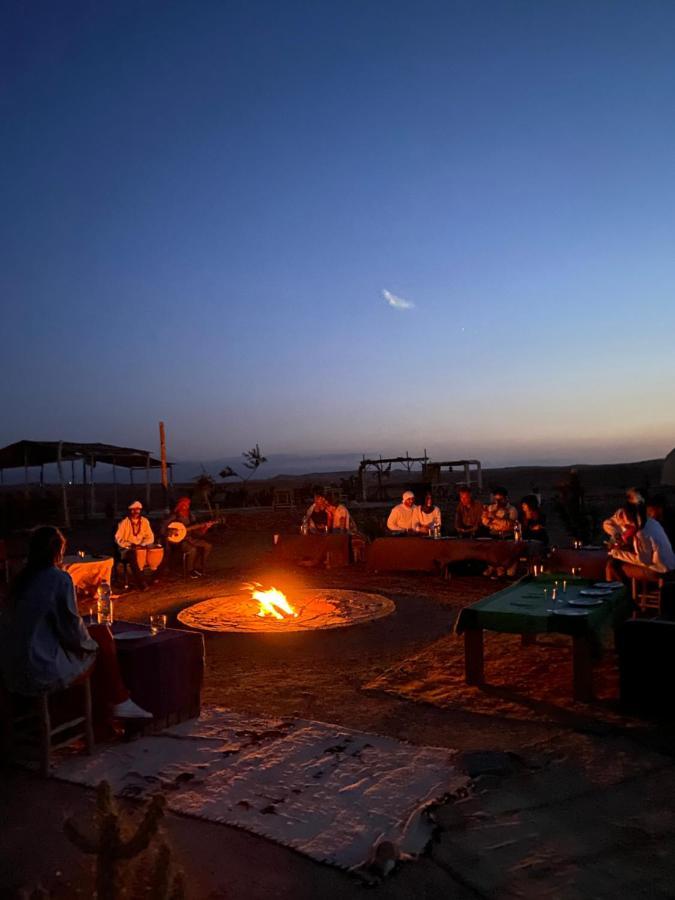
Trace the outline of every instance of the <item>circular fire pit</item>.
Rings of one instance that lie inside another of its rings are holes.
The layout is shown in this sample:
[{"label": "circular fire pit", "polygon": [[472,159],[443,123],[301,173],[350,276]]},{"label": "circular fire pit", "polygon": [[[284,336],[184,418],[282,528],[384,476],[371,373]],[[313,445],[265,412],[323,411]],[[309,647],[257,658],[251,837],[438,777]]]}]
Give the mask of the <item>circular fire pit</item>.
[{"label": "circular fire pit", "polygon": [[290,598],[292,612],[262,613],[257,602],[248,594],[241,592],[213,598],[183,609],[178,615],[178,619],[185,625],[204,631],[253,633],[271,632],[278,633],[333,629],[368,622],[388,615],[396,609],[393,601],[382,595],[357,591],[318,589],[304,589],[293,592]]}]

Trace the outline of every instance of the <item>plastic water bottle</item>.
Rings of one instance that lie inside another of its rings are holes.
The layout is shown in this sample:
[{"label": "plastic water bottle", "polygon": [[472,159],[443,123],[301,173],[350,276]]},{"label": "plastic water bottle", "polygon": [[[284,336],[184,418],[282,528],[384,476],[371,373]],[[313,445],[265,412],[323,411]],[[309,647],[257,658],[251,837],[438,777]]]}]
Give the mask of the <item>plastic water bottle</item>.
[{"label": "plastic water bottle", "polygon": [[99,624],[113,624],[113,603],[111,595],[111,587],[108,582],[102,581],[97,588],[97,619]]}]

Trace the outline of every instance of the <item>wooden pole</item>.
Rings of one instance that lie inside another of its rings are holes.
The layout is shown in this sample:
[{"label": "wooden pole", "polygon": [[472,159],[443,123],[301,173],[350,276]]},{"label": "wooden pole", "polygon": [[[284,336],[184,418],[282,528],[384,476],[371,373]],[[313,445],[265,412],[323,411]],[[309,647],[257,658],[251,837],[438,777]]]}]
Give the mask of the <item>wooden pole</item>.
[{"label": "wooden pole", "polygon": [[83,516],[86,520],[87,516],[87,497],[86,486],[87,482],[86,473],[86,459],[87,458],[83,457],[82,462],[82,506]]},{"label": "wooden pole", "polygon": [[113,457],[112,471],[113,483],[113,517],[117,520],[118,510],[118,493],[115,462]]},{"label": "wooden pole", "polygon": [[66,487],[63,475],[62,460],[62,442],[59,442],[57,452],[57,467],[61,484],[64,525],[68,529],[70,526],[70,520]]},{"label": "wooden pole", "polygon": [[24,496],[27,501],[29,496],[28,481],[28,465],[27,450],[24,446]]},{"label": "wooden pole", "polygon": [[166,439],[164,421],[159,421],[160,444],[161,478],[163,493],[164,505],[168,508],[168,477],[166,451]]},{"label": "wooden pole", "polygon": [[92,518],[95,514],[95,490],[93,474],[93,470],[95,466],[95,460],[93,456],[90,459],[90,514]]},{"label": "wooden pole", "polygon": [[151,491],[150,478],[150,454],[148,453],[146,457],[146,510],[150,510]]},{"label": "wooden pole", "polygon": [[160,421],[159,425],[160,439],[161,478],[162,485],[165,491],[168,489],[168,478],[166,452],[166,438],[164,422]]}]

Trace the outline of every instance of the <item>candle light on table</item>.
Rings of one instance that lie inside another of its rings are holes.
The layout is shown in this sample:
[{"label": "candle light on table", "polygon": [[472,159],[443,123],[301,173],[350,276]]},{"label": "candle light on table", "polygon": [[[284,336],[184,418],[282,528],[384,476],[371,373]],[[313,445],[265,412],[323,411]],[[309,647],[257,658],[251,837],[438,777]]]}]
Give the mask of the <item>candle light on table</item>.
[{"label": "candle light on table", "polygon": [[567,589],[567,581],[565,578],[562,583],[563,587],[563,593],[566,593]]}]

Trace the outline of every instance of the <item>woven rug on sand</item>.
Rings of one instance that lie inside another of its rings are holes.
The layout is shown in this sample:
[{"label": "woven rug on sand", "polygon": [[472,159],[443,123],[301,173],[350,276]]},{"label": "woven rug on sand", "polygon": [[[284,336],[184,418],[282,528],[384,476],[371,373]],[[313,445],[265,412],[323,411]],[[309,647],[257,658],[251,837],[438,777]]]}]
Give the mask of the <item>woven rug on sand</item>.
[{"label": "woven rug on sand", "polygon": [[410,700],[432,704],[438,707],[486,715],[526,720],[535,719],[564,724],[602,723],[625,726],[638,724],[636,720],[622,714],[618,708],[619,682],[615,653],[608,648],[594,667],[594,687],[596,700],[591,704],[574,701],[572,693],[572,662],[571,639],[555,635],[539,635],[534,645],[522,646],[520,636],[484,632],[486,684],[480,687],[469,686],[465,682],[463,638],[453,635],[444,637],[390,668],[364,686],[366,691],[381,691]]},{"label": "woven rug on sand", "polygon": [[217,707],[205,707],[200,717],[130,743],[102,746],[93,757],[74,756],[60,764],[54,774],[63,780],[93,786],[106,779],[118,795],[139,799],[159,790],[164,791],[170,811],[239,827],[291,847],[319,861],[345,868],[357,868],[367,863],[381,840],[392,841],[402,854],[418,855],[432,838],[433,825],[426,812],[434,803],[466,793],[470,783],[468,776],[456,766],[457,752],[450,749],[416,746],[383,736],[355,731],[331,724],[299,719],[272,719],[237,713]]}]

